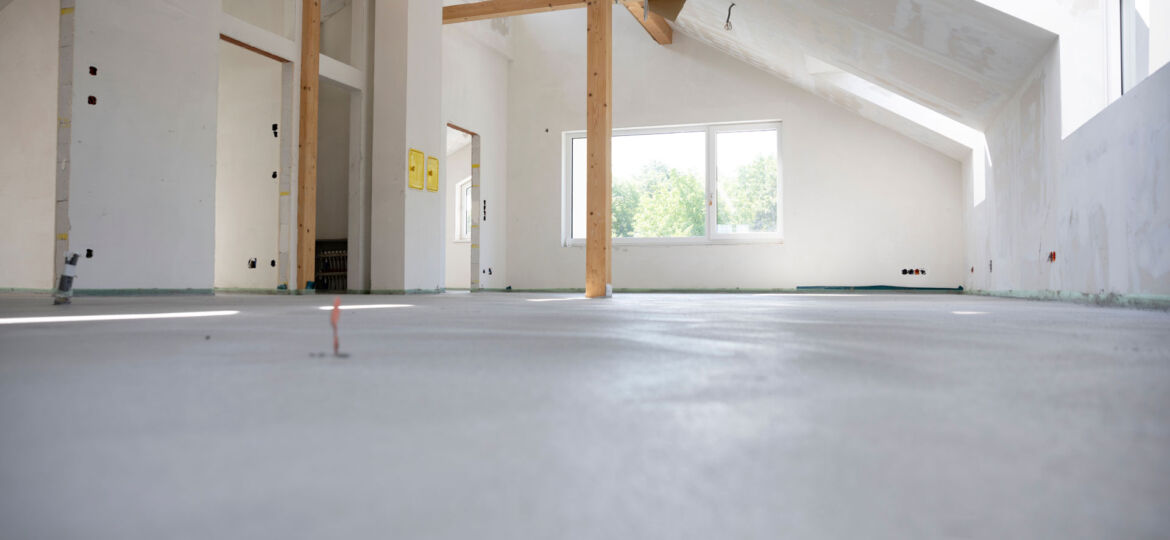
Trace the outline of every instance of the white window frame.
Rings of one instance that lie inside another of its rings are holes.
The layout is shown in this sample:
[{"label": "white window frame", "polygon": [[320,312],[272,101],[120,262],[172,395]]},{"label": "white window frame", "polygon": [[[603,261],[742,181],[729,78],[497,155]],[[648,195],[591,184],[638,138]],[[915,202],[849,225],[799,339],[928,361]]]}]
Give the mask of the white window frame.
[{"label": "white window frame", "polygon": [[[707,205],[705,235],[692,237],[634,238],[612,238],[613,245],[702,245],[725,244],[783,244],[783,198],[784,170],[782,121],[766,121],[681,125],[644,128],[613,129],[613,136],[650,135],[704,132],[706,139],[706,170],[705,189]],[[777,137],[777,232],[717,234],[716,230],[717,216],[717,133],[759,131],[775,130]],[[586,131],[563,132],[562,151],[562,245],[566,247],[580,247],[586,244],[586,238],[572,238],[573,218],[572,164],[574,139],[586,138]]]},{"label": "white window frame", "polygon": [[[464,236],[464,231],[468,228],[466,220],[468,209],[463,194],[465,189],[471,187],[472,176],[469,176],[456,184],[454,189],[456,200],[456,224],[456,237],[455,242],[462,243],[470,243],[471,239],[470,234]],[[474,198],[472,202],[474,205]]]}]

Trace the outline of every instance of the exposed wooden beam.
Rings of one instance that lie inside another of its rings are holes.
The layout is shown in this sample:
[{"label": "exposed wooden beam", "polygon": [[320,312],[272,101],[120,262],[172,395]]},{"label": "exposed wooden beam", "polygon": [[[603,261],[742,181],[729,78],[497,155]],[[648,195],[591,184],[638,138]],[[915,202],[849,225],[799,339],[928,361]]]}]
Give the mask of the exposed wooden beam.
[{"label": "exposed wooden beam", "polygon": [[503,17],[584,7],[587,0],[488,0],[479,2],[447,6],[443,6],[443,23],[448,24]]},{"label": "exposed wooden beam", "polygon": [[672,43],[673,34],[672,29],[666,19],[657,13],[651,12],[644,17],[644,12],[642,0],[624,0],[623,2],[626,8],[645,29],[656,42],[662,45],[668,45]]},{"label": "exposed wooden beam", "polygon": [[221,33],[219,38],[223,41],[232,44],[282,63],[286,63],[290,61],[282,57],[246,43]]},{"label": "exposed wooden beam", "polygon": [[612,96],[612,0],[587,0],[587,193],[586,296],[590,298],[605,297],[611,294],[612,273],[611,156],[612,126],[611,100]]},{"label": "exposed wooden beam", "polygon": [[303,0],[301,67],[300,112],[298,156],[297,228],[297,289],[308,289],[315,279],[318,128],[320,40],[321,18],[320,0]]}]

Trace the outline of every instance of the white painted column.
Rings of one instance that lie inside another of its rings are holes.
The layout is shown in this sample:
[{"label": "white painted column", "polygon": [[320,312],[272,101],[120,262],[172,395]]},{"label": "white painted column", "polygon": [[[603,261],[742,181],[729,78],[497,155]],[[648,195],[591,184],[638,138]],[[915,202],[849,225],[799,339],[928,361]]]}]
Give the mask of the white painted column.
[{"label": "white painted column", "polygon": [[407,159],[409,150],[415,149],[440,160],[440,175],[445,168],[445,125],[442,118],[441,85],[442,5],[431,0],[396,0],[378,3],[375,10],[373,74],[374,82],[371,197],[371,289],[375,291],[435,290],[443,288],[443,193],[412,189],[407,186]]}]

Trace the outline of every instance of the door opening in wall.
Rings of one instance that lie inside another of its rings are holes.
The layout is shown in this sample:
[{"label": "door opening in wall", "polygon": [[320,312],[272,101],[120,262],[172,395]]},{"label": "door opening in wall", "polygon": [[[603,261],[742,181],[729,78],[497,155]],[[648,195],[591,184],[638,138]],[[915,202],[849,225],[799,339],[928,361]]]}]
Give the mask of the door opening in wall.
[{"label": "door opening in wall", "polygon": [[351,154],[350,142],[351,126],[351,101],[356,95],[346,87],[321,77],[318,128],[318,145],[316,207],[316,247],[314,288],[319,291],[342,292],[350,290],[349,279],[350,182]]},{"label": "door opening in wall", "polygon": [[444,195],[446,220],[445,251],[445,289],[477,291],[490,278],[488,269],[481,268],[480,262],[483,216],[479,210],[482,204],[482,179],[480,169],[480,139],[478,134],[448,123],[446,151],[447,161],[446,170],[443,174],[441,191]]},{"label": "door opening in wall", "polygon": [[269,290],[278,288],[281,261],[279,244],[282,171],[287,170],[281,159],[281,141],[287,126],[282,125],[283,63],[270,56],[222,39],[219,43],[219,70],[215,207],[215,238],[214,287],[218,289],[246,289]]}]

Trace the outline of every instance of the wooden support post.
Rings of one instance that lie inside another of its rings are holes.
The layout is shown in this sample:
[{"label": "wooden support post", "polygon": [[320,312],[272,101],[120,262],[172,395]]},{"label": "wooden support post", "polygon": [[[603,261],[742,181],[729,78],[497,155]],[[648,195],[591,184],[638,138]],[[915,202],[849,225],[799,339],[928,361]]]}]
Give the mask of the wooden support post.
[{"label": "wooden support post", "polygon": [[612,243],[611,186],[611,161],[612,117],[610,105],[612,94],[612,0],[587,0],[587,67],[587,214],[586,273],[586,296],[590,298],[605,297],[611,294],[612,273],[611,268]]},{"label": "wooden support post", "polygon": [[319,74],[321,12],[319,0],[303,0],[302,27],[300,114],[298,156],[299,167],[297,201],[297,289],[308,289],[315,280],[315,262],[318,140]]}]

